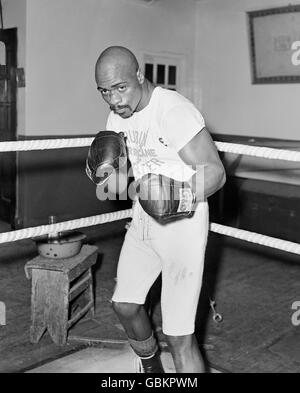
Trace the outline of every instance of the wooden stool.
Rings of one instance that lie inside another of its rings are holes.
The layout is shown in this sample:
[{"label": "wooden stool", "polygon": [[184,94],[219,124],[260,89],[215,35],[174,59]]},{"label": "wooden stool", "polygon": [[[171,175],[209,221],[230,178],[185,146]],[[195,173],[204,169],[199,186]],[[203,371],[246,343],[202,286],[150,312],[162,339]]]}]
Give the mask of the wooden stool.
[{"label": "wooden stool", "polygon": [[80,253],[71,258],[61,259],[51,259],[38,256],[25,264],[25,272],[28,279],[32,278],[31,307],[31,317],[30,340],[33,343],[37,343],[47,328],[54,343],[61,345],[66,343],[68,329],[83,316],[88,313],[91,318],[94,314],[94,307],[93,286],[91,270],[91,266],[96,263],[98,247],[93,246],[83,245]]}]

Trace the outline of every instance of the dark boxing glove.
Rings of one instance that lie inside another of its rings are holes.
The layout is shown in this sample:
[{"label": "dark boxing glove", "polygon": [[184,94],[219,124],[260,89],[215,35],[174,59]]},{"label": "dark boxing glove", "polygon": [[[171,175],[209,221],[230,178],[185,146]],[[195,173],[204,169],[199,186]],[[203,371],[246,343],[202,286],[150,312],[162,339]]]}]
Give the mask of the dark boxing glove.
[{"label": "dark boxing glove", "polygon": [[125,139],[123,133],[117,133],[113,131],[101,131],[95,137],[89,149],[86,161],[86,174],[96,185],[100,185],[106,182],[112,174],[115,171],[126,165],[127,161],[127,155]]},{"label": "dark boxing glove", "polygon": [[175,180],[166,176],[150,173],[143,176],[139,181],[137,189],[140,203],[145,212],[161,223],[167,222],[174,219],[191,216],[192,214],[196,199],[195,195],[188,183]]}]

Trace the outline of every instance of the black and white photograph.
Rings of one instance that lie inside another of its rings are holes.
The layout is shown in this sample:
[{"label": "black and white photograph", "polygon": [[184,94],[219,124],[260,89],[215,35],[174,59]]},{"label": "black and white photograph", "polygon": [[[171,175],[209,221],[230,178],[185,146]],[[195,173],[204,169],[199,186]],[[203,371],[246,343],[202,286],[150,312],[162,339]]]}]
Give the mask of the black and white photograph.
[{"label": "black and white photograph", "polygon": [[203,386],[202,374],[298,374],[300,370],[300,0],[291,3],[281,0],[0,0],[0,374],[70,374],[93,375],[92,389],[199,388]]}]

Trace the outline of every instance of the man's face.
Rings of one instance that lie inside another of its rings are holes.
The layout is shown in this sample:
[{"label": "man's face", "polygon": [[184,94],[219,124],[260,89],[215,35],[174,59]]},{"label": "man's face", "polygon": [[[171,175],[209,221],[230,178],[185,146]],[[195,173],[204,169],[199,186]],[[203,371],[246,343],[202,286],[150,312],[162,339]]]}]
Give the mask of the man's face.
[{"label": "man's face", "polygon": [[109,67],[107,66],[100,69],[96,70],[96,79],[97,87],[103,98],[108,104],[111,110],[123,118],[128,118],[137,110],[142,97],[142,86],[139,81],[136,73],[128,71],[125,67],[119,66],[113,66]]}]

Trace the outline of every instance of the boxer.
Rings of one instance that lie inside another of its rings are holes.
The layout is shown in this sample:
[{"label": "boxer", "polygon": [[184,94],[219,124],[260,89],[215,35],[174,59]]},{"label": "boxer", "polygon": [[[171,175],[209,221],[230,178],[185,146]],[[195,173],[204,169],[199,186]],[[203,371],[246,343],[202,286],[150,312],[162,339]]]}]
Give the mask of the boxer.
[{"label": "boxer", "polygon": [[[215,146],[201,114],[191,101],[175,91],[168,90],[150,83],[143,74],[135,56],[129,49],[117,45],[103,50],[96,63],[95,76],[98,91],[110,109],[106,128],[118,134],[123,133],[126,138],[126,149],[135,180],[136,190],[134,194],[132,222],[126,234],[119,258],[117,273],[117,283],[112,299],[114,309],[127,334],[130,345],[141,361],[143,372],[163,372],[158,347],[144,303],[149,290],[159,274],[162,274],[161,306],[162,312],[162,328],[172,355],[177,373],[195,373],[204,372],[205,368],[194,333],[196,312],[201,286],[209,223],[207,198],[223,186],[226,178],[224,169]],[[99,172],[96,176],[105,181],[110,173],[105,165],[106,156],[94,164]],[[112,157],[123,156],[122,142],[114,144]],[[111,141],[102,139],[104,151],[112,151]],[[119,160],[119,171],[123,162]]]}]

